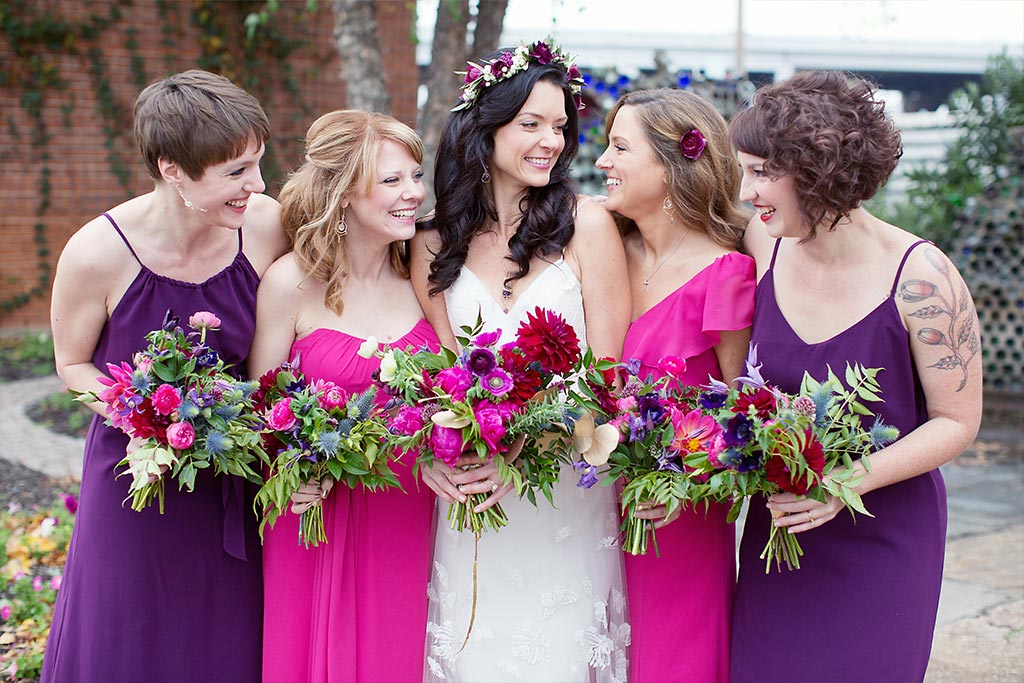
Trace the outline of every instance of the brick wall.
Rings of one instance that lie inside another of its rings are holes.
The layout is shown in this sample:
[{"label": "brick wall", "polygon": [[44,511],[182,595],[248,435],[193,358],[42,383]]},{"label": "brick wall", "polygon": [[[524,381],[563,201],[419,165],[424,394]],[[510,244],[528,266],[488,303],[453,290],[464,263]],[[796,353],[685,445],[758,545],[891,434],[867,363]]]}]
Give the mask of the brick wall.
[{"label": "brick wall", "polygon": [[[43,295],[11,311],[0,310],[0,330],[48,327],[49,286],[59,253],[72,232],[99,213],[152,187],[131,135],[131,109],[137,92],[149,82],[176,71],[199,67],[222,73],[258,96],[270,118],[273,134],[264,163],[269,194],[276,195],[282,176],[300,159],[302,138],[310,122],[321,113],[344,106],[344,91],[332,39],[333,23],[330,0],[320,0],[315,16],[305,12],[306,0],[283,0],[272,25],[283,39],[269,41],[253,61],[239,49],[224,50],[221,45],[242,45],[245,14],[264,5],[256,0],[89,0],[63,3],[55,0],[11,0],[14,21],[25,20],[44,12],[77,27],[93,15],[103,18],[104,28],[94,36],[78,35],[57,49],[30,43],[32,52],[53,64],[64,85],[39,90],[17,86],[28,72],[26,58],[16,56],[10,37],[0,37],[0,303],[40,285],[41,261],[51,270]],[[412,28],[413,0],[375,0],[393,114],[411,125],[415,124],[417,75]],[[33,144],[39,126],[23,105],[23,97],[42,94],[41,118],[49,138],[45,145]],[[292,45],[286,57],[281,59],[283,45]],[[48,206],[40,213],[40,202],[48,196]],[[42,222],[42,235],[33,226]],[[49,193],[40,190],[48,181]]]}]

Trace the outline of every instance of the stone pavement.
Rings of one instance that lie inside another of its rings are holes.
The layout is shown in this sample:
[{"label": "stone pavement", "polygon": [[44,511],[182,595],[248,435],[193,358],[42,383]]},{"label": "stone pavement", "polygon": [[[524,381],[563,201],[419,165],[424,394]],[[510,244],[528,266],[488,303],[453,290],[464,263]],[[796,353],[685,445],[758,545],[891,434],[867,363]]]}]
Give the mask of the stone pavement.
[{"label": "stone pavement", "polygon": [[[949,521],[944,578],[932,655],[926,683],[1007,683],[1024,681],[1024,423],[1017,419],[998,426],[985,425],[971,449],[957,460],[942,467],[948,491]],[[36,425],[24,415],[24,407],[62,388],[61,380],[51,377],[0,384],[0,458],[14,461],[53,477],[80,476],[83,440],[55,434]]]}]

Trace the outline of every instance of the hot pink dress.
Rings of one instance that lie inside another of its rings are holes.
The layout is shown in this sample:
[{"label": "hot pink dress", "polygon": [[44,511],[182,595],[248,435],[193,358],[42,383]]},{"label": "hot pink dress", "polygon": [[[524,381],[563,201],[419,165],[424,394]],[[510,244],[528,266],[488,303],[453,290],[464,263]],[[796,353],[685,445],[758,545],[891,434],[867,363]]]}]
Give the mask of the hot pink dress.
[{"label": "hot pink dress", "polygon": [[[307,549],[298,543],[298,516],[288,512],[266,531],[264,541],[264,623],[263,680],[267,683],[354,683],[416,681],[422,679],[427,613],[427,593],[432,545],[431,526],[435,495],[413,477],[410,460],[394,467],[404,490],[368,491],[336,485],[324,503],[324,524],[329,543]],[[327,379],[353,393],[366,389],[380,360],[361,358],[356,352],[364,340],[335,330],[320,328],[294,343],[291,354],[300,353],[300,369],[308,379]],[[436,350],[438,340],[427,320],[419,320],[414,329],[390,345],[399,348],[427,345]]]},{"label": "hot pink dress", "polygon": [[[679,518],[656,533],[659,557],[651,550],[644,556],[624,555],[632,638],[630,680],[641,683],[678,681],[706,683],[729,681],[730,626],[735,580],[735,539],[733,526],[726,523],[727,507],[717,505],[707,510],[684,509]],[[732,252],[716,260],[633,322],[625,337],[623,360],[640,359],[642,376],[659,376],[658,361],[664,356],[675,356],[687,361],[682,383],[692,385],[706,384],[710,376],[723,379],[713,347],[720,342],[719,331],[749,328],[754,310],[755,262],[748,256]]]}]

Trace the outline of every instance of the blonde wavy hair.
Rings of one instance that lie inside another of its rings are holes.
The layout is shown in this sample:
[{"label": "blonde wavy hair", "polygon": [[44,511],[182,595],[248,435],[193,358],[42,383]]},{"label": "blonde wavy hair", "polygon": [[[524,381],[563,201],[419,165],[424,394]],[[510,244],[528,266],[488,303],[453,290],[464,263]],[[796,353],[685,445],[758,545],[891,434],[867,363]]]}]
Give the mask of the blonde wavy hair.
[{"label": "blonde wavy hair", "polygon": [[[606,116],[606,131],[610,131],[618,111],[624,106],[632,106],[653,149],[655,158],[664,168],[667,176],[667,191],[674,208],[686,225],[704,232],[718,245],[742,252],[742,238],[749,217],[738,201],[741,177],[741,170],[732,150],[726,121],[710,102],[691,92],[674,89],[637,90],[623,95]],[[683,156],[679,146],[681,136],[695,129],[700,132],[708,144],[698,160],[692,160]],[[620,219],[619,223],[625,233],[636,230],[634,221]]]},{"label": "blonde wavy hair", "polygon": [[[337,110],[321,116],[308,128],[305,141],[305,161],[290,176],[279,195],[283,225],[299,264],[305,274],[326,283],[325,306],[340,316],[343,309],[343,292],[347,276],[347,236],[339,236],[338,228],[344,213],[343,202],[353,194],[370,194],[376,183],[377,165],[382,143],[392,141],[406,148],[419,164],[423,159],[423,144],[412,128],[387,115],[350,110]],[[397,242],[391,245],[391,265],[402,277],[408,277],[405,243]]]}]

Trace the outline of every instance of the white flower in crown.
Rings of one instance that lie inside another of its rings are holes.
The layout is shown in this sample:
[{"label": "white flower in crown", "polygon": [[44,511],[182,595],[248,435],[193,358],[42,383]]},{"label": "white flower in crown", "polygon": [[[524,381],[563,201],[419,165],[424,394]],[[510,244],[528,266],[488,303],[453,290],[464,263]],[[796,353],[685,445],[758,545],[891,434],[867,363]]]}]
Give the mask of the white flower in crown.
[{"label": "white flower in crown", "polygon": [[578,109],[582,110],[584,106],[580,97],[584,83],[581,73],[575,63],[575,58],[564,52],[551,41],[538,41],[529,45],[519,45],[512,52],[503,51],[493,60],[481,63],[467,62],[469,68],[464,72],[455,72],[465,77],[459,104],[452,108],[453,112],[470,108],[474,105],[482,90],[494,84],[512,77],[529,68],[530,64],[553,65],[563,68],[566,73],[566,81],[574,97]]}]

